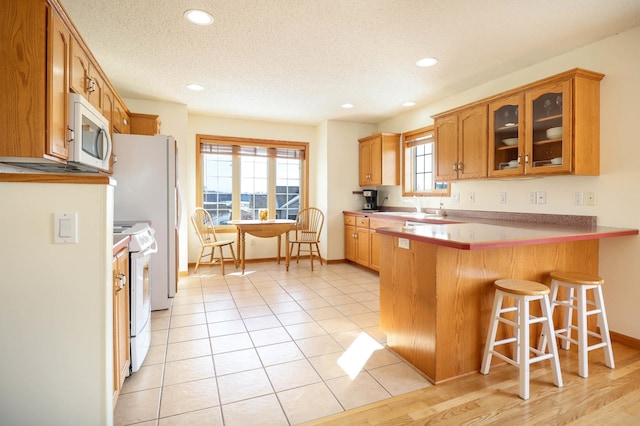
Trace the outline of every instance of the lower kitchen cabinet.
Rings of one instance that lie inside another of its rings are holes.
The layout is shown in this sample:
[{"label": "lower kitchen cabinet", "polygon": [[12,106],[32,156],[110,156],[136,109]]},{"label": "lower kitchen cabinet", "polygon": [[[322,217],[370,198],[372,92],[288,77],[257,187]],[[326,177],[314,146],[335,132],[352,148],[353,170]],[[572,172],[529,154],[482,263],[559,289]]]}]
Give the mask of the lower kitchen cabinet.
[{"label": "lower kitchen cabinet", "polygon": [[345,214],[344,218],[345,230],[345,258],[349,260],[364,266],[369,267],[370,259],[369,222],[369,217],[350,215]]},{"label": "lower kitchen cabinet", "polygon": [[376,271],[380,271],[380,261],[381,257],[380,246],[380,235],[375,232],[375,229],[382,227],[402,226],[402,222],[384,219],[378,219],[371,216],[363,216],[344,214],[345,252],[345,259],[349,260]]},{"label": "lower kitchen cabinet", "polygon": [[376,271],[380,271],[381,257],[382,255],[380,246],[381,240],[381,235],[375,232],[375,229],[379,228],[388,227],[401,226],[405,223],[401,221],[395,221],[383,219],[370,218],[369,227],[370,231],[370,268]]},{"label": "lower kitchen cabinet", "polygon": [[113,403],[115,408],[117,400],[125,379],[129,372],[130,362],[129,295],[129,253],[126,247],[115,253],[113,260],[113,339],[114,361],[114,378]]}]

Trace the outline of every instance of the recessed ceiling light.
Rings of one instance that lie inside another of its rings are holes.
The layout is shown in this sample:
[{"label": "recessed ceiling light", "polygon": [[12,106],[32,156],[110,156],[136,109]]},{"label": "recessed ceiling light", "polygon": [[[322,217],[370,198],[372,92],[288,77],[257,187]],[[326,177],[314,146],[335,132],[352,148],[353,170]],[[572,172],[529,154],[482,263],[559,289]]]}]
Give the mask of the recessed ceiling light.
[{"label": "recessed ceiling light", "polygon": [[435,58],[428,57],[430,58],[424,58],[417,61],[416,64],[419,67],[429,67],[434,65],[438,63],[438,60]]},{"label": "recessed ceiling light", "polygon": [[409,101],[407,102],[405,102],[401,105],[407,107],[415,106],[415,102]]},{"label": "recessed ceiling light", "polygon": [[202,10],[192,9],[184,12],[184,17],[192,23],[199,25],[208,25],[212,24],[214,20],[211,14]]},{"label": "recessed ceiling light", "polygon": [[342,108],[349,109],[354,107],[354,105],[349,103],[344,103],[346,104],[341,105]]},{"label": "recessed ceiling light", "polygon": [[191,84],[187,84],[186,87],[191,90],[195,91],[199,91],[204,90],[204,87],[202,85],[193,83]]}]

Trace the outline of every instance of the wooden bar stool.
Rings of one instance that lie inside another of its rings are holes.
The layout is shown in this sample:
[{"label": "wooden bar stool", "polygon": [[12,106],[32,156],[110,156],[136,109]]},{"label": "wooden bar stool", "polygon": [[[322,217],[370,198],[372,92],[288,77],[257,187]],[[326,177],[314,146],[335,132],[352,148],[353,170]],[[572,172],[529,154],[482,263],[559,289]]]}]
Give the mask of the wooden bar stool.
[{"label": "wooden bar stool", "polygon": [[[552,315],[556,306],[563,307],[567,309],[563,318],[562,328],[556,329],[555,334],[557,338],[561,340],[560,345],[563,349],[568,350],[571,343],[578,344],[579,368],[579,375],[584,378],[588,378],[588,352],[603,347],[606,367],[614,368],[614,361],[602,291],[603,279],[596,275],[575,272],[555,271],[550,273],[551,279],[551,311]],[[591,315],[597,315],[597,322],[599,333],[588,330],[587,317]],[[558,299],[558,291],[560,286],[565,287],[567,291],[564,299]],[[599,342],[592,345],[587,344],[589,335],[598,338]],[[590,289],[593,293],[593,301],[587,299],[587,293]],[[573,321],[573,309],[577,311],[577,326]],[[539,347],[544,345],[547,336],[542,335]],[[577,331],[577,340],[572,338],[572,330]],[[587,310],[589,306],[596,309]]]},{"label": "wooden bar stool", "polygon": [[[514,279],[503,279],[495,281],[496,291],[481,369],[481,373],[487,375],[489,371],[493,355],[519,368],[519,396],[525,400],[529,400],[530,365],[543,360],[550,359],[553,376],[553,382],[558,388],[563,386],[556,344],[555,339],[550,339],[545,343],[548,348],[548,352],[530,346],[530,324],[542,323],[543,333],[550,336],[554,334],[549,298],[550,291],[548,287],[536,282]],[[514,328],[513,336],[495,342],[498,326],[500,322]],[[512,358],[494,350],[495,346],[516,343]],[[530,309],[529,302],[539,300],[543,316],[538,317],[530,315]],[[504,297],[513,298],[515,306],[502,307]],[[514,312],[514,320],[511,320],[501,314]],[[531,357],[532,352],[535,356]]]}]

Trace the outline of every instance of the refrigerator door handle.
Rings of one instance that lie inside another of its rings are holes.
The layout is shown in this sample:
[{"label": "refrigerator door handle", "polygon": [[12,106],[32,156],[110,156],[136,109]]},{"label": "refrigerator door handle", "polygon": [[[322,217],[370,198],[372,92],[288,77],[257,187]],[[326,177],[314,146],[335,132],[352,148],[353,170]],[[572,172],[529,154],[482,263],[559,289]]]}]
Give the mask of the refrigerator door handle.
[{"label": "refrigerator door handle", "polygon": [[182,196],[180,186],[178,181],[177,180],[176,185],[177,213],[177,228],[180,228],[181,224],[182,212]]}]

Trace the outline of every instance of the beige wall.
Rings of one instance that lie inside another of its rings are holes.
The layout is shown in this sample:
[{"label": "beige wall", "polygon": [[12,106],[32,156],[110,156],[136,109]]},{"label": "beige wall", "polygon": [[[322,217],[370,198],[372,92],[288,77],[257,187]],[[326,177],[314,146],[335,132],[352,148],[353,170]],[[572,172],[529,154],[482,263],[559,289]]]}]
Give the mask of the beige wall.
[{"label": "beige wall", "polygon": [[[1,424],[83,424],[90,425],[111,424],[113,417],[112,271],[113,187],[107,185],[0,182],[0,198],[5,203],[0,210],[0,295],[0,338],[3,346],[0,365],[0,381],[3,394],[0,400]],[[78,244],[53,244],[54,213],[77,213]]]}]

